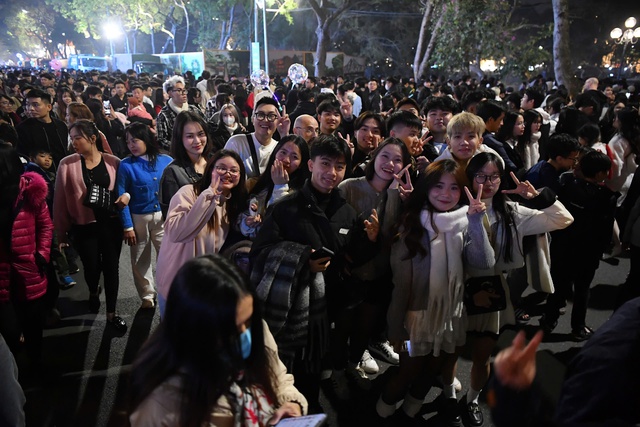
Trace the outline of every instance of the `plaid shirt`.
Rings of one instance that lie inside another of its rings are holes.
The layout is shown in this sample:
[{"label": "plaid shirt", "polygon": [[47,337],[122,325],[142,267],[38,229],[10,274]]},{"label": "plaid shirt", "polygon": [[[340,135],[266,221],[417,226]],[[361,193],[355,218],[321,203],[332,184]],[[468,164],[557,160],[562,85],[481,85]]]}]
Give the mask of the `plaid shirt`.
[{"label": "plaid shirt", "polygon": [[[167,103],[161,110],[157,117],[157,139],[160,147],[170,152],[173,128],[177,114]],[[188,105],[189,111],[197,114],[204,119],[202,112],[196,107],[192,105]]]}]

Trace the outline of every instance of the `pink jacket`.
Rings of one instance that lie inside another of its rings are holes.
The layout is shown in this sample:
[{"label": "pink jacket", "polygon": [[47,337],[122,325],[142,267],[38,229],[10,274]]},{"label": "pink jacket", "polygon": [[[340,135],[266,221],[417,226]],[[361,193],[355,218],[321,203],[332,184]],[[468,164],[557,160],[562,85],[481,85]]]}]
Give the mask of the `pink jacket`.
[{"label": "pink jacket", "polygon": [[[83,205],[87,192],[87,188],[83,179],[81,158],[80,154],[73,154],[61,160],[57,173],[54,200],[54,223],[59,243],[68,243],[67,234],[73,225],[85,225],[96,221],[93,210]],[[120,159],[110,154],[102,153],[110,179],[109,190],[115,190],[116,176],[119,165]]]},{"label": "pink jacket", "polygon": [[[175,275],[185,262],[200,255],[218,253],[228,235],[229,227],[224,201],[220,204],[214,197],[213,191],[209,188],[196,197],[192,185],[185,185],[172,197],[164,227],[164,235],[157,262],[156,279],[158,292],[166,298]],[[213,215],[216,215],[216,227],[212,228],[207,224]]]},{"label": "pink jacket", "polygon": [[[45,272],[46,265],[49,261],[53,232],[53,227],[46,202],[48,186],[44,179],[36,172],[27,172],[21,177],[19,194],[16,201],[18,212],[12,227],[10,253],[5,249],[6,245],[0,243],[0,302],[6,302],[13,298],[20,300],[32,300],[42,297],[46,292],[48,282]],[[18,295],[10,295],[10,282],[12,278],[11,270],[15,271],[13,276],[17,281],[12,289],[17,289]]]}]

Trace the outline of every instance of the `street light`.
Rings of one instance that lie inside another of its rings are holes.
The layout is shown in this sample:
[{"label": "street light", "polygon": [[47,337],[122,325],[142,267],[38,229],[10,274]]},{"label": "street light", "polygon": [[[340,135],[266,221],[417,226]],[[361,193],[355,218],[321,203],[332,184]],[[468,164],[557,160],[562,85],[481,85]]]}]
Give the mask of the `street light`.
[{"label": "street light", "polygon": [[110,43],[110,47],[111,55],[113,58],[114,52],[114,40],[121,35],[120,26],[114,22],[106,22],[103,26],[103,30],[106,37]]},{"label": "street light", "polygon": [[640,27],[634,28],[638,22],[635,17],[630,17],[625,20],[625,30],[616,27],[610,32],[610,36],[616,44],[623,44],[623,51],[620,66],[618,72],[618,78],[620,78],[623,65],[624,65],[626,49],[629,44],[635,44],[640,38]]}]

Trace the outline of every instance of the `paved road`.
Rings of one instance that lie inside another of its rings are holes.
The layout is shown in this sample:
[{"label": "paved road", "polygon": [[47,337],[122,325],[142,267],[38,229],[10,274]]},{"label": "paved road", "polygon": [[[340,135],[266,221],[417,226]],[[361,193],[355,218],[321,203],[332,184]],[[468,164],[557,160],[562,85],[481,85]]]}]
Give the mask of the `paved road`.
[{"label": "paved road", "polygon": [[[47,373],[35,379],[22,374],[21,379],[27,398],[26,410],[28,426],[127,426],[126,406],[127,376],[137,351],[160,320],[156,310],[138,310],[140,303],[132,281],[128,249],[125,245],[122,251],[118,311],[129,325],[129,331],[121,336],[105,328],[104,295],[100,314],[88,314],[88,291],[80,273],[75,275],[78,285],[69,290],[61,291],[59,306],[63,319],[56,327],[45,331],[44,349]],[[561,316],[557,330],[542,343],[538,354],[539,372],[537,380],[551,405],[559,392],[565,365],[582,345],[569,340],[569,315]],[[623,259],[616,268],[602,262],[593,284],[587,324],[597,329],[610,315],[617,285],[624,281],[629,265],[628,259]],[[361,395],[347,406],[337,404],[323,393],[321,403],[329,415],[331,426],[366,425],[366,414],[372,413],[385,373],[374,380],[372,392]],[[464,355],[459,362],[459,378],[466,387],[469,383],[470,362]],[[428,404],[425,408],[425,426],[439,426],[434,406]],[[499,341],[501,347],[508,345],[515,332],[506,331]],[[440,392],[434,388],[428,397],[433,400]],[[24,357],[18,357],[19,366],[25,366]],[[489,413],[483,402],[485,417]],[[528,326],[529,333],[533,333],[534,327]],[[532,325],[537,325],[537,318],[533,318]],[[484,426],[493,426],[488,420]],[[385,372],[389,366],[383,365]]]}]

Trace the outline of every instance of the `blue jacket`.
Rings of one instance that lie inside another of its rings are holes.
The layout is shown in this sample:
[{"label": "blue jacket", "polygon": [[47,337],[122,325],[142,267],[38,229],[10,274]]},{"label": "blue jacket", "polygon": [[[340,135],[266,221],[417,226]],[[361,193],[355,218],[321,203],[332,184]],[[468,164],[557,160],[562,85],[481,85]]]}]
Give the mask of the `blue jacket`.
[{"label": "blue jacket", "polygon": [[160,154],[156,160],[155,169],[152,169],[149,162],[139,157],[128,157],[122,160],[119,167],[116,184],[116,189],[118,196],[126,192],[130,193],[131,199],[128,205],[120,213],[124,229],[133,228],[131,214],[146,214],[160,211],[160,203],[158,197],[160,181],[164,170],[172,160],[171,156]]}]

